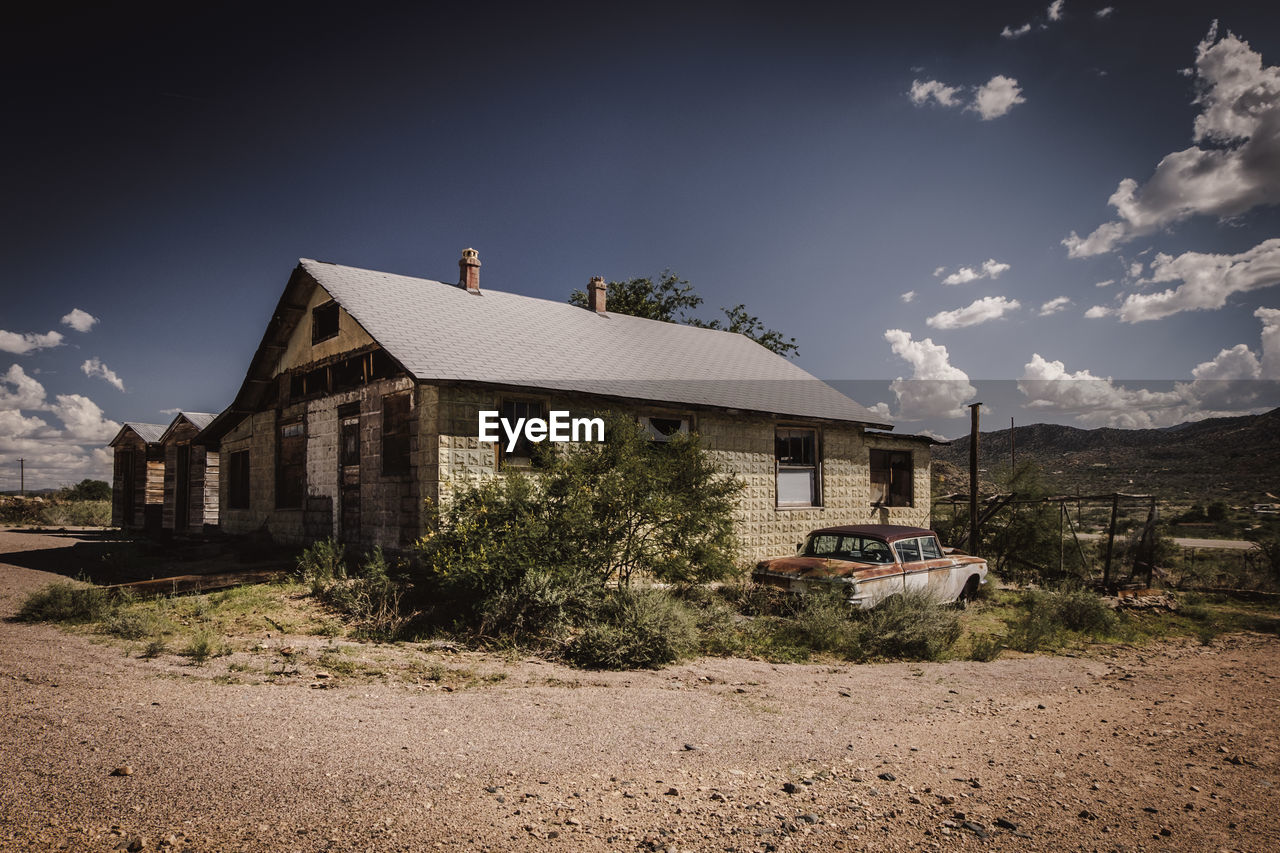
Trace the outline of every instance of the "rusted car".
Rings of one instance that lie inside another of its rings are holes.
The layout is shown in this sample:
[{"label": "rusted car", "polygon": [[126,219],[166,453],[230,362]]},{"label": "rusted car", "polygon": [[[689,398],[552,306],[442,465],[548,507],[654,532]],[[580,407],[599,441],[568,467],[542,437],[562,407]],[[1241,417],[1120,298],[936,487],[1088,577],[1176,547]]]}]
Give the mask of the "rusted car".
[{"label": "rusted car", "polygon": [[986,583],[988,568],[985,560],[943,548],[933,530],[899,525],[850,525],[813,530],[798,547],[796,556],[760,561],[753,572],[753,580],[799,593],[824,588],[838,588],[850,604],[864,609],[873,607],[893,595],[913,591],[926,593],[940,603],[970,600],[976,595],[981,585]]}]

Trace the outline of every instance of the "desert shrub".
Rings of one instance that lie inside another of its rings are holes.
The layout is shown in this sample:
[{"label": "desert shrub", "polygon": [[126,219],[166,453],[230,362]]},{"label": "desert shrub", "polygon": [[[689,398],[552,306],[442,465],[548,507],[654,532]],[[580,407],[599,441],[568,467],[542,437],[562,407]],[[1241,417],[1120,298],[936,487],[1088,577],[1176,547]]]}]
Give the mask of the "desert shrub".
[{"label": "desert shrub", "polygon": [[29,525],[39,524],[41,512],[45,504],[42,500],[22,497],[8,497],[0,496],[0,523],[8,524]]},{"label": "desert shrub", "polygon": [[40,512],[40,523],[47,526],[109,526],[111,522],[111,506],[109,500],[76,500],[46,504]]},{"label": "desert shrub", "polygon": [[301,579],[312,587],[313,593],[322,590],[333,581],[346,578],[347,574],[346,567],[345,546],[332,539],[315,541],[298,556],[296,562],[296,570]]},{"label": "desert shrub", "polygon": [[102,630],[119,638],[130,640],[139,640],[145,637],[154,636],[161,630],[161,621],[153,612],[121,609],[108,616],[102,626]]},{"label": "desert shrub", "polygon": [[161,636],[157,636],[150,640],[141,654],[141,657],[149,659],[157,657],[167,651],[167,641]]},{"label": "desert shrub", "polygon": [[106,590],[96,586],[63,582],[54,582],[27,595],[18,611],[17,618],[24,621],[41,622],[85,623],[102,620],[114,612],[115,606]]},{"label": "desert shrub", "polygon": [[802,645],[815,651],[835,653],[847,658],[859,658],[862,645],[860,624],[851,620],[851,608],[840,594],[834,591],[815,591],[806,595],[798,602],[792,622],[798,639]]},{"label": "desert shrub", "polygon": [[209,631],[201,630],[193,634],[186,647],[182,650],[181,654],[191,659],[193,663],[204,664],[209,658],[229,654],[229,649],[222,644],[220,638]]},{"label": "desert shrub", "polygon": [[953,609],[941,607],[927,594],[916,591],[890,597],[875,608],[859,615],[859,645],[862,656],[874,658],[896,658],[931,661],[940,659],[958,641],[962,630],[958,614]]},{"label": "desert shrub", "polygon": [[[322,559],[316,560],[320,567],[311,580],[313,594],[343,614],[353,624],[352,636],[383,642],[398,639],[415,615],[401,606],[406,593],[405,568],[402,564],[393,568],[380,548],[375,548],[352,575],[347,575],[341,547],[333,548],[331,544],[322,550]],[[326,570],[333,572],[327,580],[321,580]]]},{"label": "desert shrub", "polygon": [[1118,626],[1118,620],[1114,612],[1103,603],[1099,596],[1086,589],[1069,587],[1057,590],[1031,590],[1024,596],[1021,615],[1011,621],[1007,641],[1009,647],[1025,652],[1059,646],[1068,639],[1071,633],[1090,638],[1097,638],[1114,632]]},{"label": "desert shrub", "polygon": [[611,591],[601,606],[595,621],[565,647],[564,658],[575,666],[593,669],[621,669],[652,668],[674,662],[695,652],[698,645],[696,621],[692,611],[678,599],[662,590],[625,588]]},{"label": "desert shrub", "polygon": [[512,588],[500,589],[486,599],[481,608],[478,630],[482,635],[493,634],[508,636],[519,641],[532,642],[560,637],[573,625],[580,624],[591,616],[599,605],[603,592],[594,579],[579,573],[550,571],[534,567],[526,572]]},{"label": "desert shrub", "polygon": [[999,636],[991,634],[984,634],[971,638],[968,660],[987,662],[995,660],[1000,656],[1004,648],[1004,640]]}]

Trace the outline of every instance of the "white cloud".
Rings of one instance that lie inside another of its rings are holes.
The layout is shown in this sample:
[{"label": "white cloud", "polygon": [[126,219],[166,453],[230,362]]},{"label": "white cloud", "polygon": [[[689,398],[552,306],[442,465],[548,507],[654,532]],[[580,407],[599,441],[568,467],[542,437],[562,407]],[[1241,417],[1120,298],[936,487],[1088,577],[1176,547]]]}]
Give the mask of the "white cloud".
[{"label": "white cloud", "polygon": [[1116,312],[1123,322],[1136,323],[1165,317],[1185,311],[1220,309],[1231,295],[1263,288],[1280,283],[1280,238],[1271,238],[1242,253],[1227,255],[1187,252],[1175,257],[1163,253],[1156,256],[1151,266],[1151,278],[1138,283],[1145,285],[1180,281],[1179,286],[1158,292],[1129,294]]},{"label": "white cloud", "polygon": [[944,107],[958,106],[960,102],[957,98],[962,88],[948,85],[936,80],[914,80],[908,94],[912,102],[918,106],[922,106],[931,100]]},{"label": "white cloud", "polygon": [[1130,389],[1114,383],[1110,377],[1096,377],[1087,370],[1069,372],[1062,361],[1049,361],[1036,353],[1024,367],[1024,375],[1018,382],[1019,391],[1029,398],[1028,407],[1073,414],[1080,423],[1092,426],[1108,426],[1122,428],[1147,428],[1177,424],[1187,419],[1183,396],[1176,391],[1152,392],[1145,389]]},{"label": "white cloud", "polygon": [[[947,285],[957,285],[985,278],[996,279],[1003,273],[1011,268],[1010,264],[996,261],[995,259],[989,259],[976,268],[968,267],[961,267],[955,272],[943,279],[942,284]],[[935,272],[935,276],[939,275],[945,268],[941,267]]]},{"label": "white cloud", "polygon": [[120,423],[104,418],[101,408],[90,399],[78,394],[56,395],[56,400],[51,409],[63,423],[69,437],[84,442],[105,442],[113,438],[120,428]]},{"label": "white cloud", "polygon": [[1113,310],[1105,306],[1095,305],[1086,310],[1084,317],[1088,319],[1097,319],[1109,316],[1113,313]]},{"label": "white cloud", "polygon": [[905,303],[910,303],[914,300],[916,296],[916,292],[913,290],[901,293],[901,301]]},{"label": "white cloud", "polygon": [[26,333],[18,333],[0,330],[0,351],[21,355],[26,353],[59,346],[62,342],[64,336],[56,331],[50,331],[44,334]]},{"label": "white cloud", "polygon": [[30,436],[47,430],[48,424],[38,417],[25,417],[18,409],[0,409],[0,436],[11,438]]},{"label": "white cloud", "polygon": [[966,109],[977,111],[983,120],[989,120],[1000,117],[1008,113],[1014,105],[1025,102],[1016,79],[997,74],[977,90],[973,104]]},{"label": "white cloud", "polygon": [[1015,310],[1021,306],[1017,299],[1007,300],[1003,297],[985,297],[976,300],[968,306],[950,311],[941,312],[928,318],[925,323],[932,328],[943,329],[956,329],[975,325],[1002,317],[1005,313]]},{"label": "white cloud", "polygon": [[1109,7],[1104,7],[1095,11],[1095,17],[1099,19],[1108,19],[1115,11],[1114,7],[1108,6]]},{"label": "white cloud", "polygon": [[911,364],[913,371],[910,379],[897,378],[889,385],[897,399],[899,410],[898,418],[907,420],[931,417],[960,417],[966,414],[962,405],[976,396],[976,389],[969,383],[967,374],[950,363],[947,347],[934,344],[930,338],[919,341],[913,340],[911,334],[899,329],[886,330],[884,337],[890,344],[894,354]]},{"label": "white cloud", "polygon": [[72,311],[62,317],[61,322],[75,330],[82,333],[87,333],[95,324],[99,322],[98,318],[78,308],[73,308]]},{"label": "white cloud", "polygon": [[946,270],[945,266],[939,266],[934,270],[933,274],[934,278],[939,276]]},{"label": "white cloud", "polygon": [[1231,32],[1219,39],[1216,23],[1200,43],[1193,72],[1199,92],[1193,102],[1202,108],[1194,123],[1193,146],[1164,156],[1145,185],[1129,177],[1122,180],[1107,202],[1118,212],[1119,220],[1105,223],[1083,238],[1073,231],[1063,242],[1072,258],[1100,255],[1133,238],[1149,234],[1195,215],[1208,215],[1226,219],[1239,216],[1256,206],[1280,203],[1280,67],[1263,65],[1261,56]]},{"label": "white cloud", "polygon": [[1254,312],[1254,316],[1263,321],[1263,327],[1261,337],[1261,344],[1262,356],[1260,361],[1261,377],[1268,380],[1280,380],[1280,309],[1260,307]]},{"label": "white cloud", "polygon": [[121,391],[125,391],[124,383],[118,375],[96,356],[83,362],[81,369],[86,376],[93,377],[100,377],[109,384]]},{"label": "white cloud", "polygon": [[1144,271],[1144,264],[1140,261],[1135,261],[1128,266],[1127,273],[1128,277],[1135,279],[1140,278]]},{"label": "white cloud", "polygon": [[[41,383],[26,374],[21,365],[13,364],[0,380],[0,409],[19,409],[38,410],[47,408],[45,398],[46,392]],[[13,386],[13,391],[9,390],[6,386]]]},{"label": "white cloud", "polygon": [[1047,14],[1049,20],[1055,22],[1061,20],[1064,0],[1053,0],[1048,7]]},{"label": "white cloud", "polygon": [[1006,25],[999,35],[1006,39],[1016,39],[1030,32],[1031,28],[1031,23],[1025,23],[1016,29]]},{"label": "white cloud", "polygon": [[1065,296],[1060,296],[1043,303],[1038,312],[1038,316],[1048,316],[1061,311],[1071,304],[1071,299]]},{"label": "white cloud", "polygon": [[1107,279],[1107,280],[1096,282],[1095,286],[1099,288],[1107,287],[1112,285],[1116,282],[1114,279]]}]

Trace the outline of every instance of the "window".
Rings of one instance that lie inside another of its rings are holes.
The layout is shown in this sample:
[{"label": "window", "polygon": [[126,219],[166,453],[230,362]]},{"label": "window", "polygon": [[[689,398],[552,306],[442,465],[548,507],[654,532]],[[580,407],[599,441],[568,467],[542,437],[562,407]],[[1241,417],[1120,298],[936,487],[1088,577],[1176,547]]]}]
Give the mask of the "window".
[{"label": "window", "polygon": [[894,545],[899,557],[900,561],[904,563],[921,561],[920,540],[915,538],[897,541]]},{"label": "window", "polygon": [[[515,400],[510,399],[501,401],[500,416],[513,426],[521,419],[537,418],[542,419],[546,417],[543,402],[534,400]],[[524,465],[530,463],[533,453],[533,444],[527,438],[522,430],[514,448],[510,452],[506,451],[505,442],[501,444],[505,462]]]},{"label": "window", "polygon": [[247,509],[250,505],[250,483],[249,450],[231,452],[228,457],[228,509]]},{"label": "window", "polygon": [[783,428],[776,431],[775,440],[776,486],[776,502],[779,507],[798,506],[820,506],[820,481],[816,430],[806,429]]},{"label": "window", "polygon": [[384,396],[382,400],[382,461],[383,473],[387,475],[396,475],[408,473],[410,466],[410,397],[408,393],[399,393]]},{"label": "window", "polygon": [[301,508],[305,486],[305,426],[300,420],[280,425],[279,430],[279,440],[277,450],[276,493],[276,508]]},{"label": "window", "polygon": [[667,443],[676,435],[687,435],[689,431],[689,419],[678,417],[654,416],[645,416],[640,419],[642,425],[650,435],[651,440],[657,443]]},{"label": "window", "polygon": [[811,536],[801,549],[802,556],[831,558],[832,559],[882,564],[894,563],[894,559],[887,544],[882,541],[859,535],[816,533]]},{"label": "window", "polygon": [[922,559],[930,560],[935,559],[940,559],[944,556],[935,537],[929,536],[920,538],[922,554]]},{"label": "window", "polygon": [[913,473],[912,454],[908,451],[872,450],[870,456],[871,503],[892,507],[907,507],[913,505]]},{"label": "window", "polygon": [[313,309],[313,329],[312,340],[313,344],[338,336],[339,331],[339,307],[337,301],[331,301]]}]

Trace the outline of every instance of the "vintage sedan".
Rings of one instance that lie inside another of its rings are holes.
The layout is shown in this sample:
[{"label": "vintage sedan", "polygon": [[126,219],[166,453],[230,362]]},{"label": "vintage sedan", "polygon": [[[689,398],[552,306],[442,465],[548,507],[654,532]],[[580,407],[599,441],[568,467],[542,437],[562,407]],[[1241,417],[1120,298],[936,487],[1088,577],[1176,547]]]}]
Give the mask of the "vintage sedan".
[{"label": "vintage sedan", "polygon": [[760,561],[753,572],[754,581],[799,593],[822,588],[838,588],[850,603],[861,608],[871,608],[893,595],[918,590],[941,602],[968,601],[986,581],[988,568],[985,560],[942,548],[935,533],[928,529],[895,525],[849,525],[814,530],[799,547],[796,556]]}]

